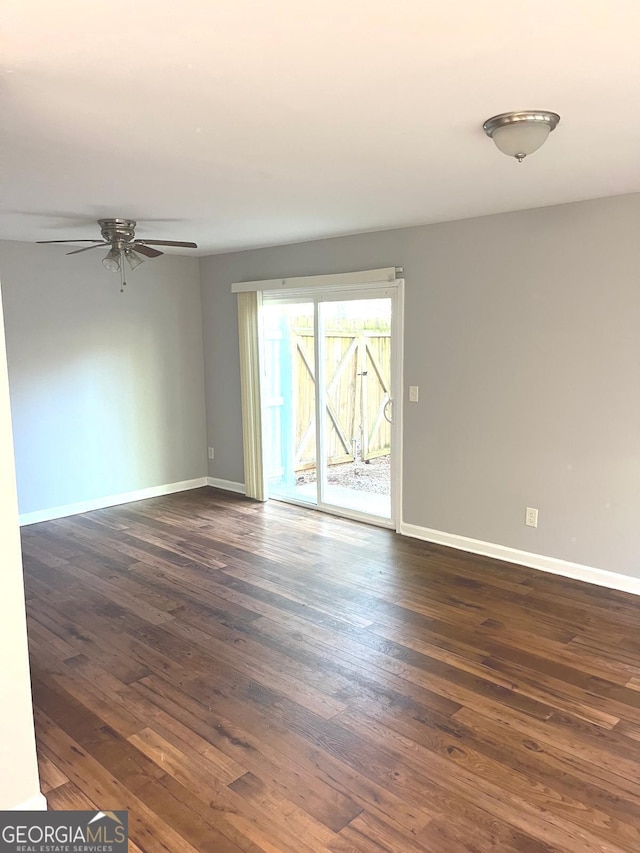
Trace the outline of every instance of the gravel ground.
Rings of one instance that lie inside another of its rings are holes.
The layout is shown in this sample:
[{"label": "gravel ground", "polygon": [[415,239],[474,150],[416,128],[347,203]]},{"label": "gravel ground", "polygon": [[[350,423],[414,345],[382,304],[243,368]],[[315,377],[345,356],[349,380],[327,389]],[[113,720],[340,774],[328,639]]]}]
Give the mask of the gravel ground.
[{"label": "gravel ground", "polygon": [[[383,456],[371,460],[367,463],[358,458],[353,462],[329,466],[328,471],[328,484],[344,486],[348,488],[373,494],[390,495],[390,456]],[[297,479],[297,485],[316,482],[316,468],[301,472]]]}]

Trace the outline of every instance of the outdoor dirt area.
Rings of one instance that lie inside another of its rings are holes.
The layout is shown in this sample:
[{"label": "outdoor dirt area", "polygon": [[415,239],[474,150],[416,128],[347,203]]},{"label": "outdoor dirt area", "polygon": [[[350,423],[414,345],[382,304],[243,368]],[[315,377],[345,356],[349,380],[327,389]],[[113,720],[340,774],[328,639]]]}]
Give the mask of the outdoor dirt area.
[{"label": "outdoor dirt area", "polygon": [[[365,462],[358,458],[353,462],[329,466],[327,480],[329,485],[337,485],[373,494],[386,495],[390,494],[390,456],[383,456]],[[316,468],[301,472],[297,478],[297,485],[316,482]]]}]

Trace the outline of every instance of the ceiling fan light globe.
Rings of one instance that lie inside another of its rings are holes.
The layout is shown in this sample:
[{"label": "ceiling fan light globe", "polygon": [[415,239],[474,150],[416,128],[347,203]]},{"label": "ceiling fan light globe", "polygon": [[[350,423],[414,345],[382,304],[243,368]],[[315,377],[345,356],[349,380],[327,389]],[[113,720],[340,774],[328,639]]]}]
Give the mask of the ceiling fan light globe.
[{"label": "ceiling fan light globe", "polygon": [[120,259],[120,252],[115,248],[111,248],[105,257],[102,261],[103,266],[110,272],[118,272],[121,266]]},{"label": "ceiling fan light globe", "polygon": [[129,250],[125,250],[125,257],[129,266],[132,271],[134,270],[143,263],[145,259],[132,249],[127,249]]}]

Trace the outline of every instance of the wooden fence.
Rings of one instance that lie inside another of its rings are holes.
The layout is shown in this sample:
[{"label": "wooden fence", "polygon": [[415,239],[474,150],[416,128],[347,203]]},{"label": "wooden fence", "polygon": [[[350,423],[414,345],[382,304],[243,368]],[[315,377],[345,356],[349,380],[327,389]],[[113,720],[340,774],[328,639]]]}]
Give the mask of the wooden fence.
[{"label": "wooden fence", "polygon": [[[391,340],[389,332],[369,329],[349,330],[332,330],[327,331],[324,338],[326,403],[325,419],[326,451],[328,464],[338,464],[353,461],[358,450],[365,461],[390,453],[391,426],[385,417],[385,409],[390,399],[390,354]],[[296,451],[294,461],[295,470],[315,467],[315,377],[312,329],[293,326],[295,349],[292,362]]]}]

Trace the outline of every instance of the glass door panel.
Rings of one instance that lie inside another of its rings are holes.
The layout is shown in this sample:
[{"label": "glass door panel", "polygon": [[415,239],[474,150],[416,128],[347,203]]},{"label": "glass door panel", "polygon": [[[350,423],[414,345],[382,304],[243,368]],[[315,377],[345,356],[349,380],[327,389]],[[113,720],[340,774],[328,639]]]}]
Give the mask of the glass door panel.
[{"label": "glass door panel", "polygon": [[319,362],[321,366],[321,458],[321,503],[387,519],[391,519],[391,298],[367,298],[341,301],[320,301],[319,306]]},{"label": "glass door panel", "polygon": [[263,362],[264,366],[263,387],[263,444],[268,492],[270,496],[303,501],[312,504],[317,504],[316,435],[316,401],[314,302],[282,303],[266,303],[263,307]]}]

